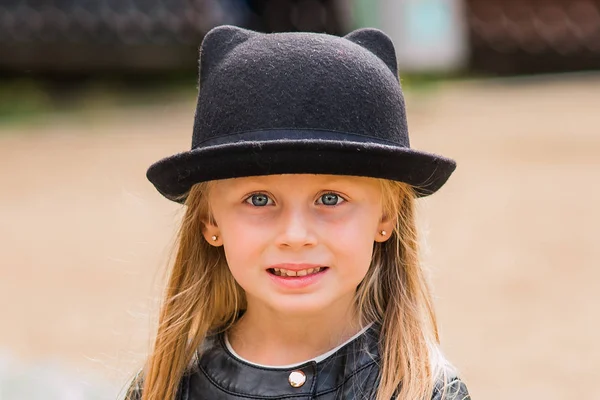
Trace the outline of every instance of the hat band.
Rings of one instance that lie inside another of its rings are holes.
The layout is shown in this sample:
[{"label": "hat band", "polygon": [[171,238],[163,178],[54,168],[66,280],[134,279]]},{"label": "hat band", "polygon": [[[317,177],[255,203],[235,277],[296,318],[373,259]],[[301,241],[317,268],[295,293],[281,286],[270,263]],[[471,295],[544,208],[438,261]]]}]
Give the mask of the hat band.
[{"label": "hat band", "polygon": [[313,141],[317,140],[346,142],[369,143],[398,147],[409,148],[408,139],[404,139],[403,142],[396,142],[388,140],[360,134],[335,131],[310,129],[267,129],[263,130],[249,131],[219,136],[207,139],[193,145],[191,149],[243,142],[256,141],[271,141],[275,142],[280,141]]}]

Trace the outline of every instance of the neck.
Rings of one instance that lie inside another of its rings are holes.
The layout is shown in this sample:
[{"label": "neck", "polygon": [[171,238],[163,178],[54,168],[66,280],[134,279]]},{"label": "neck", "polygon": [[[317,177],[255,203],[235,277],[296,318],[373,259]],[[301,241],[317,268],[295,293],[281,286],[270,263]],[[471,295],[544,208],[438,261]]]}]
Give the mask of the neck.
[{"label": "neck", "polygon": [[248,298],[248,308],[242,317],[228,333],[228,338],[233,349],[243,358],[259,364],[270,365],[285,365],[297,363],[313,358],[334,348],[356,334],[361,328],[355,314],[352,301],[332,306],[325,307],[317,313],[302,315],[296,315],[266,308],[255,304]]}]

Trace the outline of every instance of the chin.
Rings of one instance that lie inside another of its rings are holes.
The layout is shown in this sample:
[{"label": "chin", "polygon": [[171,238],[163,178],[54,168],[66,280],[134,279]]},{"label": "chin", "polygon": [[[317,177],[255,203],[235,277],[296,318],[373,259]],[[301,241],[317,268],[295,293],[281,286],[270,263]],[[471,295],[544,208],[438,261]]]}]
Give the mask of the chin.
[{"label": "chin", "polygon": [[295,316],[302,315],[316,315],[321,314],[325,311],[332,308],[341,298],[333,298],[314,293],[308,294],[281,294],[275,295],[268,300],[268,307],[272,310],[285,315],[291,315]]}]

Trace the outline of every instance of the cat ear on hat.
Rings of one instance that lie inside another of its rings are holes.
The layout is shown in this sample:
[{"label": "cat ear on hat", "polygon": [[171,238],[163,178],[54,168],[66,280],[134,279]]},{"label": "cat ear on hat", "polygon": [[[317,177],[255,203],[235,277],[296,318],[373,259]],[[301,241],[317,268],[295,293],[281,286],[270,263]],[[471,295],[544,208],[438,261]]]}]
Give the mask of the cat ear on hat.
[{"label": "cat ear on hat", "polygon": [[344,38],[353,42],[368,50],[382,60],[394,74],[398,80],[398,69],[395,49],[392,40],[384,33],[378,29],[370,28],[364,28],[353,31],[345,36]]},{"label": "cat ear on hat", "polygon": [[223,25],[212,29],[205,36],[200,47],[199,75],[200,85],[205,78],[209,76],[212,72],[233,49],[257,33],[234,26],[228,25]]}]

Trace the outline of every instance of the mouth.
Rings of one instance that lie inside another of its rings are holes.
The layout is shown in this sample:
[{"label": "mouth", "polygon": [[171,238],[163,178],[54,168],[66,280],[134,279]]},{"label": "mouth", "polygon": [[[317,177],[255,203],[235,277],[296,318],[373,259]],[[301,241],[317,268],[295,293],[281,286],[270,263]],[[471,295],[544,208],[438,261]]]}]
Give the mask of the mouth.
[{"label": "mouth", "polygon": [[324,272],[328,267],[321,266],[321,267],[310,268],[301,270],[289,270],[281,268],[269,268],[267,271],[271,274],[277,276],[289,278],[301,277],[315,275]]}]

